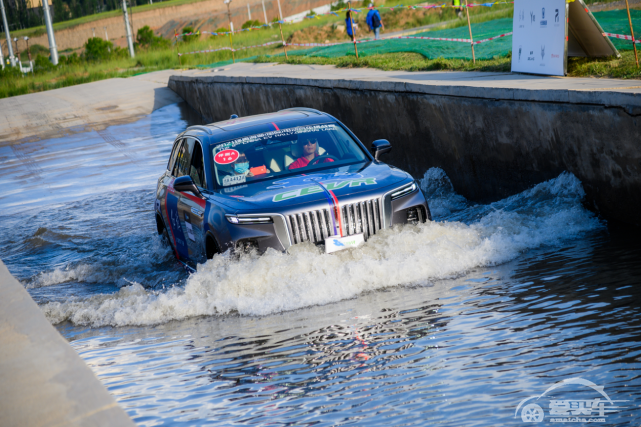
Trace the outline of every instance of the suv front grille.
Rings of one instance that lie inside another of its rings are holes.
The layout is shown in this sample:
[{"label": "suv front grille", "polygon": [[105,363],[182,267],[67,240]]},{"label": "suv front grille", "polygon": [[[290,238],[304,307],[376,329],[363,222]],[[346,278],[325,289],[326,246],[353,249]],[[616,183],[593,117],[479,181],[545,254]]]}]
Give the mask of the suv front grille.
[{"label": "suv front grille", "polygon": [[347,204],[341,207],[341,211],[343,226],[343,231],[346,236],[356,234],[363,233],[366,240],[370,236],[376,234],[383,226],[381,211],[381,204],[379,199],[373,199],[351,204]]},{"label": "suv front grille", "polygon": [[297,244],[306,241],[310,241],[313,243],[325,242],[323,240],[333,234],[333,227],[329,209],[312,211],[286,216],[291,235],[293,244]]},{"label": "suv front grille", "polygon": [[[379,231],[383,226],[381,210],[381,203],[378,198],[340,206],[343,228],[343,232],[345,236],[363,233],[365,239]],[[334,235],[333,223],[329,209],[321,209],[286,216],[293,244],[309,241],[313,243],[321,243],[328,237]]]}]

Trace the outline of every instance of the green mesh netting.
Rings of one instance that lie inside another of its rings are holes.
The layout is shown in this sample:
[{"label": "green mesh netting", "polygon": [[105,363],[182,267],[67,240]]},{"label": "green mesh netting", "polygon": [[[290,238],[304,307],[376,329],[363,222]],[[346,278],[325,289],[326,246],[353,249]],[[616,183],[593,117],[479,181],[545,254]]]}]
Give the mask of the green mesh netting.
[{"label": "green mesh netting", "polygon": [[[419,53],[430,59],[441,57],[448,59],[472,59],[470,44],[462,42],[410,39],[392,39],[357,44],[359,56],[399,52],[410,52]],[[605,32],[628,35],[629,29],[627,14],[625,10],[610,11],[593,13]],[[510,17],[472,25],[472,29],[474,40],[482,40],[512,31],[513,22]],[[489,59],[506,55],[511,51],[512,43],[512,37],[508,36],[487,42],[475,45],[475,55],[477,59]],[[355,56],[353,44],[349,43],[343,45],[324,47],[316,47],[302,50],[288,51],[289,55],[296,55],[326,57]],[[467,25],[457,28],[420,33],[412,36],[417,37],[423,36],[430,37],[470,39]],[[638,28],[639,34],[634,34],[638,38],[641,34],[641,11],[632,10],[631,14],[634,28]],[[632,49],[632,42],[611,38],[616,48],[620,50]]]},{"label": "green mesh netting", "polygon": [[[593,14],[605,32],[616,34],[630,35],[630,28],[626,10],[615,10],[611,11],[597,12]],[[641,10],[630,10],[633,26],[637,40],[641,37]],[[614,38],[610,38],[614,45],[619,50],[631,50],[633,49],[631,41],[622,40]],[[637,43],[637,50],[640,46]]]}]

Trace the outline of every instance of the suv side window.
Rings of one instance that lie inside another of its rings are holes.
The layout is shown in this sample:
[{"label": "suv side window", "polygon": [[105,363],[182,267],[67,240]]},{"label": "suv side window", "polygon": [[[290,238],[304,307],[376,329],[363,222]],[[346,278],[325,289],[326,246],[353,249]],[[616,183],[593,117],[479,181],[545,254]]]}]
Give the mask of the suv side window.
[{"label": "suv side window", "polygon": [[168,162],[167,169],[169,171],[173,171],[177,154],[178,152],[178,148],[182,142],[182,139],[178,139],[180,140],[176,140],[173,146],[171,154]]},{"label": "suv side window", "polygon": [[200,142],[196,141],[195,143],[191,161],[190,171],[189,175],[190,175],[193,181],[198,187],[205,188],[206,184],[204,169],[203,154],[202,148]]},{"label": "suv side window", "polygon": [[179,147],[174,167],[173,176],[178,177],[189,175],[189,167],[191,162],[191,158],[195,142],[194,138],[185,138],[181,146]]}]

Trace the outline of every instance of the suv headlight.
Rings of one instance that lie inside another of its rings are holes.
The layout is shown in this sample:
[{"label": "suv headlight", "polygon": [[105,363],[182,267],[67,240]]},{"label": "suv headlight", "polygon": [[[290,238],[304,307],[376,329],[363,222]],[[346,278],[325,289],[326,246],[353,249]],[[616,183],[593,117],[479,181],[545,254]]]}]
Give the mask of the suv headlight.
[{"label": "suv headlight", "polygon": [[233,224],[241,225],[258,224],[269,224],[273,223],[272,218],[268,216],[262,217],[247,217],[239,215],[240,216],[232,215],[226,215],[227,221]]},{"label": "suv headlight", "polygon": [[391,200],[395,200],[402,197],[407,195],[413,192],[418,188],[417,184],[414,182],[410,184],[400,188],[391,194]]}]

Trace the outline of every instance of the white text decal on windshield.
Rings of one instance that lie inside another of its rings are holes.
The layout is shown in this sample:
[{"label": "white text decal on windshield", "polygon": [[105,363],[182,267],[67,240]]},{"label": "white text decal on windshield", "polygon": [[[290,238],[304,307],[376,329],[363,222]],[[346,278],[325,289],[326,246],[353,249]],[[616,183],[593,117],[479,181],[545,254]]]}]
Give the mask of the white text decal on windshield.
[{"label": "white text decal on windshield", "polygon": [[276,139],[283,137],[308,133],[331,131],[337,130],[336,124],[324,124],[320,125],[304,126],[267,132],[244,137],[224,143],[215,147],[216,152],[224,149],[236,147],[236,146],[256,142],[263,140]]}]

